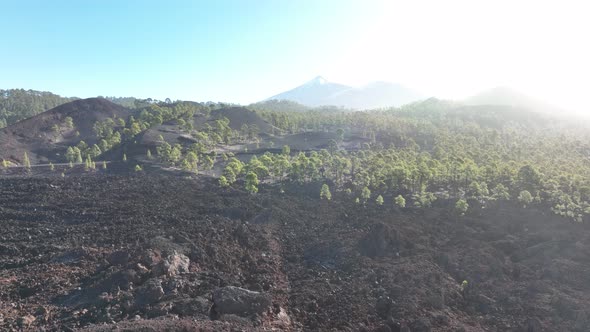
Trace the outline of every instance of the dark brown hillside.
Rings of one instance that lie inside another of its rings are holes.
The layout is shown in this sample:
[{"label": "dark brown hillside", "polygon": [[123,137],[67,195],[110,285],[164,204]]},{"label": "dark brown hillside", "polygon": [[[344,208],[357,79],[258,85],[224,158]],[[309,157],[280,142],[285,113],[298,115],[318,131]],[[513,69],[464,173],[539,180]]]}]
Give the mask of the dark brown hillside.
[{"label": "dark brown hillside", "polygon": [[270,133],[272,130],[272,125],[267,122],[254,112],[244,107],[233,107],[229,108],[225,108],[217,110],[211,111],[211,118],[214,120],[225,117],[230,121],[229,125],[232,129],[236,130],[240,130],[243,125],[247,125],[249,126],[256,125],[259,129],[261,133]]},{"label": "dark brown hillside", "polygon": [[[177,144],[188,145],[198,141],[187,132],[187,131],[177,124],[177,121],[173,120],[151,128],[139,135],[131,142],[125,142],[119,147],[113,151],[111,151],[106,155],[115,159],[120,157],[124,151],[128,158],[140,160],[144,162],[146,152],[149,148],[153,154],[158,144],[160,136],[167,142],[172,145]],[[212,111],[209,116],[197,113],[193,119],[193,123],[196,130],[200,131],[206,123],[213,127],[215,126],[215,121],[226,117],[229,121],[229,126],[234,130],[241,130],[243,125],[258,127],[259,134],[262,139],[271,137],[273,133],[278,133],[279,129],[275,128],[256,113],[243,107],[232,107]],[[231,146],[227,146],[223,147],[231,150]]]},{"label": "dark brown hillside", "polygon": [[[63,161],[57,154],[63,154],[68,145],[73,145],[82,140],[90,144],[94,143],[96,139],[93,130],[93,126],[96,121],[101,121],[107,118],[120,117],[126,118],[128,114],[128,109],[101,98],[89,98],[68,103],[14,124],[0,130],[0,157],[21,164],[24,153],[27,152],[33,164],[51,161]],[[65,117],[72,117],[74,124],[74,128],[66,128]],[[53,129],[56,124],[60,130],[57,134]],[[79,136],[75,133],[79,131]]]}]

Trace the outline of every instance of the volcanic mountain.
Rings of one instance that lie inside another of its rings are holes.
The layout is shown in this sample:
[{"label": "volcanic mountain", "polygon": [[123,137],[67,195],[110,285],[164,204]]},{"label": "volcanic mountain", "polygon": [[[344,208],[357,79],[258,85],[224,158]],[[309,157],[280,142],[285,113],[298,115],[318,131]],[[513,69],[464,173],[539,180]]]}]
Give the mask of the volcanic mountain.
[{"label": "volcanic mountain", "polygon": [[304,105],[313,107],[330,105],[353,109],[369,109],[398,106],[422,99],[420,94],[408,88],[401,85],[387,82],[374,82],[361,87],[352,87],[336,83],[329,82],[325,78],[318,76],[312,80],[291,90],[278,94],[267,99],[268,100],[290,100]]}]

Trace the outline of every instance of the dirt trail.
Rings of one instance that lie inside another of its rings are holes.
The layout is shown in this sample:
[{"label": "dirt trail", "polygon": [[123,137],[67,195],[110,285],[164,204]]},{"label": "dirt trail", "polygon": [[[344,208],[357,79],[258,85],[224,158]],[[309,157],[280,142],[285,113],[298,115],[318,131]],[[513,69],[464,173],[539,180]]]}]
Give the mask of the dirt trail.
[{"label": "dirt trail", "polygon": [[289,302],[290,284],[283,264],[284,256],[284,249],[279,238],[278,231],[281,227],[275,223],[273,223],[266,225],[267,232],[263,235],[268,241],[270,251],[267,255],[272,262],[275,268],[272,275],[273,277],[273,284],[274,286],[271,291],[273,297],[273,301],[277,304],[272,308],[275,315],[269,325],[273,328],[284,330],[293,330],[293,323],[291,318],[289,315]]}]

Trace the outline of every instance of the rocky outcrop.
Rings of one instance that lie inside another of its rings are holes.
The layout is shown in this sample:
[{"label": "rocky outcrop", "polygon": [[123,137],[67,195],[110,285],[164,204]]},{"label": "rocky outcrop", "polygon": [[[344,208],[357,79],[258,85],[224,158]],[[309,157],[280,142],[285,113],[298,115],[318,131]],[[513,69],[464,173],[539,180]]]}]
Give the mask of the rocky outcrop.
[{"label": "rocky outcrop", "polygon": [[232,286],[220,287],[213,292],[213,301],[212,316],[231,314],[244,317],[263,313],[268,310],[271,304],[271,299],[270,295],[241,288]]}]

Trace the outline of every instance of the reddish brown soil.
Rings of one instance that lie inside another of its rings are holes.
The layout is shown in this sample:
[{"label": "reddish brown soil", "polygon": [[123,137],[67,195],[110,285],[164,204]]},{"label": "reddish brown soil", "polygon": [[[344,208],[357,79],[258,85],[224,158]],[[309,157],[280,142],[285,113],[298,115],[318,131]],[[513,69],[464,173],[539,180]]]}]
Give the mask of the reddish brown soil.
[{"label": "reddish brown soil", "polygon": [[[0,330],[44,330],[54,331],[84,329],[92,331],[264,330],[475,331],[586,331],[589,322],[590,284],[590,231],[586,225],[572,223],[535,210],[506,205],[471,210],[467,217],[454,216],[444,202],[424,212],[369,205],[364,209],[336,193],[333,202],[317,200],[317,186],[287,188],[285,195],[265,187],[255,196],[234,189],[221,190],[211,181],[152,174],[123,177],[100,174],[59,178],[0,178]],[[272,295],[272,306],[261,315],[248,317],[228,316],[217,317],[210,313],[212,291],[229,284]],[[184,254],[190,258],[189,271],[174,275],[160,274],[152,264],[171,254]],[[155,297],[149,291],[154,282],[162,285],[163,295]],[[469,284],[461,288],[463,279]]]}]

